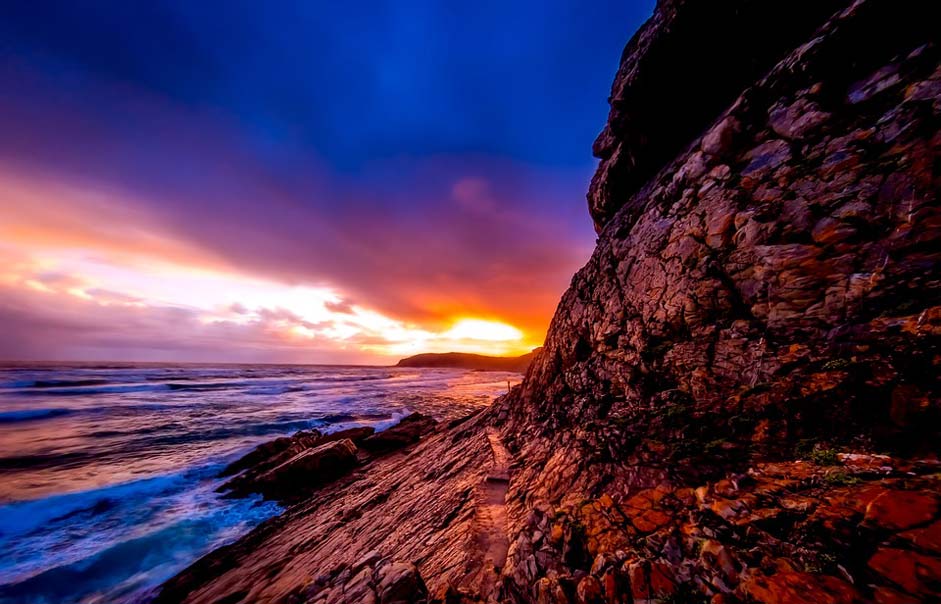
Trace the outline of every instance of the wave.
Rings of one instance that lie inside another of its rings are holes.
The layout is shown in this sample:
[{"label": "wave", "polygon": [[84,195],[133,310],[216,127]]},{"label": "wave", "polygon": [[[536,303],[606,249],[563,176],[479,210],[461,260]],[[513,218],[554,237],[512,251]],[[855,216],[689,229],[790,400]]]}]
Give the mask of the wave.
[{"label": "wave", "polygon": [[0,506],[0,544],[8,556],[0,566],[0,602],[72,602],[125,600],[127,586],[134,591],[160,583],[191,560],[224,540],[230,540],[249,527],[276,513],[281,508],[271,503],[262,504],[256,499],[241,501],[221,500],[214,491],[215,482],[205,482],[216,474],[221,466],[213,464],[173,474],[163,475],[102,488]]},{"label": "wave", "polygon": [[95,387],[77,387],[55,388],[51,387],[32,389],[21,389],[14,392],[15,395],[34,396],[78,396],[104,394],[120,394],[140,392],[156,392],[169,390],[166,385],[130,384],[125,385],[118,385]]},{"label": "wave", "polygon": [[70,379],[28,380],[21,380],[10,382],[0,384],[0,388],[7,389],[26,389],[28,388],[39,389],[73,387],[98,386],[110,383],[109,380],[100,378],[89,378],[85,379]]},{"label": "wave", "polygon": [[386,380],[390,379],[394,376],[391,374],[383,374],[381,375],[351,376],[347,375],[316,377],[306,381],[312,382],[329,383],[360,382]]},{"label": "wave", "polygon": [[46,419],[63,415],[70,413],[71,410],[64,408],[42,408],[40,409],[27,409],[14,411],[0,412],[0,424],[21,422]]}]

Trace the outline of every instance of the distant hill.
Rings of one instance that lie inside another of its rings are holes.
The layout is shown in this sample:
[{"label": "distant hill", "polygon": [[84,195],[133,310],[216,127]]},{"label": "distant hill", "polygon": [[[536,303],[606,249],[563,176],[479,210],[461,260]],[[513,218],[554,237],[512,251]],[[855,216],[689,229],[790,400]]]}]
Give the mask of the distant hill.
[{"label": "distant hill", "polygon": [[395,365],[399,367],[457,368],[488,371],[508,371],[524,373],[529,366],[537,347],[534,351],[518,357],[502,357],[465,353],[452,352],[448,353],[427,353],[415,355],[401,360]]}]

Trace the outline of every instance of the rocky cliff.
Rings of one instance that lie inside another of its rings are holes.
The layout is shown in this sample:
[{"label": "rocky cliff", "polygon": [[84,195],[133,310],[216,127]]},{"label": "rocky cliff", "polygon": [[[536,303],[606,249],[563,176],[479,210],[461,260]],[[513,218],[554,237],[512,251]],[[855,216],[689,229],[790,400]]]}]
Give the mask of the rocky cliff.
[{"label": "rocky cliff", "polygon": [[664,0],[628,45],[613,87],[609,121],[594,147],[602,162],[589,190],[589,207],[600,234],[597,248],[562,299],[546,340],[521,384],[479,416],[432,436],[405,454],[380,460],[322,491],[232,546],[205,558],[164,587],[162,601],[239,602],[616,602],[912,603],[941,599],[941,404],[938,377],[941,328],[941,30],[935,3],[912,0],[758,1]]}]

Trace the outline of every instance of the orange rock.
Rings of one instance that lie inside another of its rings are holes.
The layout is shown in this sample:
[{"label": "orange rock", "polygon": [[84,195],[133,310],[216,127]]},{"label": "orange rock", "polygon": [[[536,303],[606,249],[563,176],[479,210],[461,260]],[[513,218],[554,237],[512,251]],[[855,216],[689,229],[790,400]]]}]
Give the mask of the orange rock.
[{"label": "orange rock", "polygon": [[561,523],[555,523],[551,528],[549,539],[551,543],[555,544],[559,544],[562,542],[564,535],[564,531],[563,527]]},{"label": "orange rock", "polygon": [[599,580],[590,575],[585,577],[578,583],[577,590],[577,602],[580,604],[603,604],[602,593],[602,586]]},{"label": "orange rock", "polygon": [[941,581],[941,559],[936,558],[901,549],[882,547],[869,560],[869,567],[909,593],[922,596],[941,596],[938,586]]},{"label": "orange rock", "polygon": [[674,494],[681,504],[686,506],[690,506],[694,504],[696,500],[693,489],[689,488],[682,488],[676,490]]},{"label": "orange rock", "polygon": [[938,497],[931,493],[915,491],[889,490],[887,490],[872,500],[866,508],[864,522],[868,525],[890,530],[903,530],[930,521],[937,516],[939,509]]},{"label": "orange rock", "polygon": [[871,502],[877,497],[883,494],[886,488],[878,484],[864,484],[851,488],[840,500],[840,505],[853,509],[857,513],[863,514]]},{"label": "orange rock", "polygon": [[921,600],[887,587],[879,587],[874,590],[874,599],[876,604],[921,604]]},{"label": "orange rock", "polygon": [[734,581],[738,579],[739,566],[731,555],[727,548],[720,543],[714,540],[705,540],[702,544],[700,555],[703,564],[708,568],[718,569],[723,574],[725,579]]},{"label": "orange rock", "polygon": [[676,592],[676,585],[672,566],[661,562],[652,562],[650,568],[649,582],[651,593],[659,597],[671,595]]},{"label": "orange rock", "polygon": [[658,561],[650,562],[634,561],[628,567],[632,594],[635,601],[645,601],[672,595],[676,592],[676,584],[671,565]]},{"label": "orange rock", "polygon": [[764,604],[851,604],[857,600],[858,594],[851,585],[835,577],[786,570],[782,570],[770,576],[765,576],[758,572],[753,572],[741,585],[742,591],[754,601]]},{"label": "orange rock", "polygon": [[844,371],[828,371],[811,374],[806,382],[801,385],[801,392],[802,396],[808,396],[833,389],[840,385],[847,377],[848,373]]},{"label": "orange rock", "polygon": [[909,541],[914,545],[919,548],[941,554],[941,520],[923,528],[915,529],[900,534],[899,536]]},{"label": "orange rock", "polygon": [[741,500],[718,499],[709,506],[714,513],[722,518],[727,520],[737,515],[748,508]]},{"label": "orange rock", "polygon": [[659,510],[653,509],[647,511],[639,516],[632,517],[631,520],[635,528],[642,533],[649,533],[654,531],[667,524],[672,520],[671,516]]},{"label": "orange rock", "polygon": [[630,604],[632,597],[630,591],[630,586],[623,575],[615,569],[608,569],[602,577],[602,583],[604,594],[604,600],[606,604]]}]

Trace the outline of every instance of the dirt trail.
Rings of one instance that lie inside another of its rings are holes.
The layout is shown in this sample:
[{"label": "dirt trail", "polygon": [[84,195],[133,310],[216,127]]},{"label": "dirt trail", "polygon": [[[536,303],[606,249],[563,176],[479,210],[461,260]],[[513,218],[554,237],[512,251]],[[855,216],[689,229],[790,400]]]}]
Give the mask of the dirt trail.
[{"label": "dirt trail", "polygon": [[496,585],[501,571],[506,561],[508,549],[506,504],[505,500],[509,481],[510,454],[504,446],[497,431],[492,428],[487,428],[487,436],[493,455],[493,465],[485,480],[480,487],[477,516],[478,538],[483,555],[483,573],[480,594],[490,594]]}]

